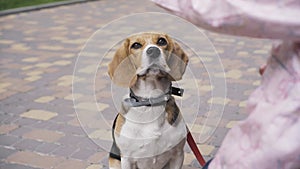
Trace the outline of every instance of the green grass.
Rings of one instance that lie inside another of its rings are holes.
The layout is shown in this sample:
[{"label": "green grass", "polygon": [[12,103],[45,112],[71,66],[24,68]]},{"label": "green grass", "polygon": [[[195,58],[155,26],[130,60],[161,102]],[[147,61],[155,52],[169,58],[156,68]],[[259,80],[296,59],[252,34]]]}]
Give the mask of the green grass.
[{"label": "green grass", "polygon": [[0,0],[0,10],[4,10],[16,8],[29,6],[36,5],[44,4],[54,2],[65,1],[63,0]]}]

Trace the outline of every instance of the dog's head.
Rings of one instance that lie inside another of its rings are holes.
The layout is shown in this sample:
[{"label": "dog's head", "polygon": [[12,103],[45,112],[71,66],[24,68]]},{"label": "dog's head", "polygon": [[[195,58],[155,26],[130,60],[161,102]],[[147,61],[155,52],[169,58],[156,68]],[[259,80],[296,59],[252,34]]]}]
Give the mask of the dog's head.
[{"label": "dog's head", "polygon": [[147,76],[166,77],[173,81],[180,80],[185,71],[188,61],[188,57],[178,44],[174,41],[167,35],[162,33],[140,33],[127,38],[122,44],[120,48],[116,52],[111,62],[108,66],[108,72],[111,78],[115,84],[126,87],[130,87],[135,84],[136,80],[140,77]]}]

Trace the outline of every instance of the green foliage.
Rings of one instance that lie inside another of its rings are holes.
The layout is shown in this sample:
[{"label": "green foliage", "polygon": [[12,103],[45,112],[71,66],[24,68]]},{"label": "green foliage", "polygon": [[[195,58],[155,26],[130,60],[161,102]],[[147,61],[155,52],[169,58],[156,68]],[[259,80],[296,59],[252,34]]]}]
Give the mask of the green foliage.
[{"label": "green foliage", "polygon": [[0,0],[0,10],[4,10],[16,8],[28,6],[44,4],[53,2],[64,1],[62,0]]}]

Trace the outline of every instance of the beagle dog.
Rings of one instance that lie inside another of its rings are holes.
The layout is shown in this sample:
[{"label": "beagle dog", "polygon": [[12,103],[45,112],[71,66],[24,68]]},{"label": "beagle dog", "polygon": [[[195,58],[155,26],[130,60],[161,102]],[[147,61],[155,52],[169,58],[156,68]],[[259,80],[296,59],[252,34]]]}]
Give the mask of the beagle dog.
[{"label": "beagle dog", "polygon": [[122,103],[122,107],[115,120],[113,126],[113,143],[110,154],[109,161],[109,169],[178,169],[182,168],[184,157],[184,146],[186,141],[187,129],[178,107],[172,94],[176,94],[180,95],[183,91],[172,87],[172,81],[181,80],[188,62],[188,57],[178,44],[167,35],[163,33],[148,32],[133,35],[125,40],[116,52],[112,60],[108,66],[108,73],[114,84],[126,87],[130,89],[130,98],[125,98]]}]

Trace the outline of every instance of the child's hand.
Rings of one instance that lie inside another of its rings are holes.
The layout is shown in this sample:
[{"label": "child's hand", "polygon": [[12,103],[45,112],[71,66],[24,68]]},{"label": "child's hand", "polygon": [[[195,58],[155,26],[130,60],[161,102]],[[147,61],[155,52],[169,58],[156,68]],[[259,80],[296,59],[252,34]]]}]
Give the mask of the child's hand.
[{"label": "child's hand", "polygon": [[260,76],[261,74],[262,76],[266,68],[266,64],[262,65],[259,69]]}]

